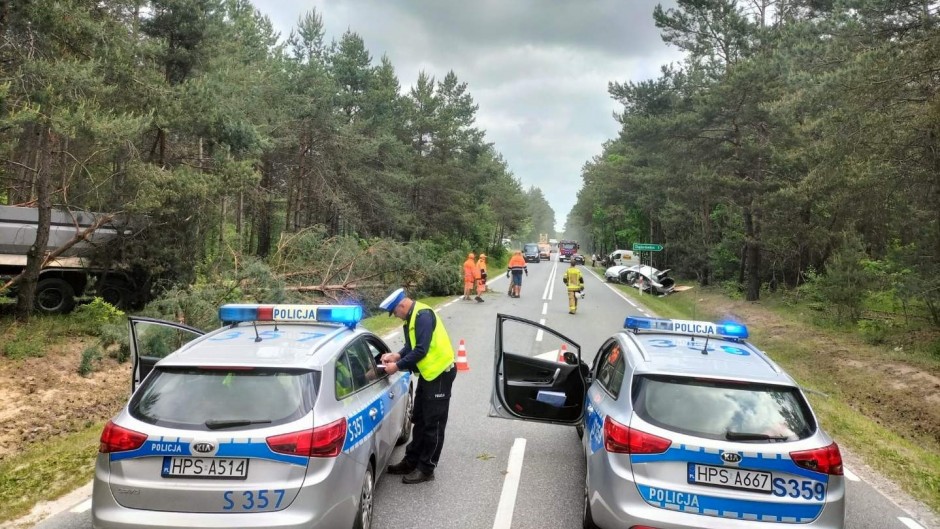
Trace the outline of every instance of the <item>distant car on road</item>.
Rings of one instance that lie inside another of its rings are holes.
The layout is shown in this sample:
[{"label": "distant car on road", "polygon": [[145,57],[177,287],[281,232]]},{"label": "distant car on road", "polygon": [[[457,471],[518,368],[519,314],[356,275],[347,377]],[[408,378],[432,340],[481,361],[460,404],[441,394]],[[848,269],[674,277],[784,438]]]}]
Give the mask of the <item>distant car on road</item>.
[{"label": "distant car on road", "polygon": [[666,295],[672,293],[675,288],[675,282],[672,278],[668,277],[669,269],[662,271],[646,265],[634,265],[630,266],[612,266],[605,270],[605,279],[609,282],[616,282],[632,286],[642,291],[660,295]]},{"label": "distant car on road", "polygon": [[581,437],[583,454],[570,454],[571,461],[586,461],[583,502],[583,527],[609,529],[652,528],[688,529],[713,528],[776,528],[843,529],[846,501],[841,452],[831,437],[822,429],[799,385],[764,353],[746,341],[747,329],[741,324],[628,317],[623,329],[605,340],[590,366],[581,361],[581,346],[550,328],[515,316],[497,314],[495,366],[489,416],[575,426]]},{"label": "distant car on road", "polygon": [[224,305],[218,315],[225,326],[208,334],[177,323],[130,317],[133,393],[125,408],[106,425],[101,437],[93,484],[92,524],[97,529],[170,527],[370,528],[375,484],[384,471],[395,446],[410,439],[413,398],[409,373],[386,374],[377,367],[377,358],[390,349],[379,337],[357,326],[363,308],[355,306],[277,305]]},{"label": "distant car on road", "polygon": [[574,254],[570,257],[571,261],[572,261],[579,265],[584,265],[585,263],[585,259],[583,255],[581,254]]},{"label": "distant car on road", "polygon": [[538,243],[538,247],[540,260],[551,260],[551,245],[548,243]]},{"label": "distant car on road", "polygon": [[537,263],[541,260],[539,248],[538,244],[534,243],[525,243],[523,250],[523,256],[526,262],[533,262]]}]

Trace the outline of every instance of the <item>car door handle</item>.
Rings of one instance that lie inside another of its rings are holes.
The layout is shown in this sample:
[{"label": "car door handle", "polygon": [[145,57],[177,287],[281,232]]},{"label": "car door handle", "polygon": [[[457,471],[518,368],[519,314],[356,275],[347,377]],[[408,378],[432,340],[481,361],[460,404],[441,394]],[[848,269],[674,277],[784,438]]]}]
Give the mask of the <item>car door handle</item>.
[{"label": "car door handle", "polygon": [[593,413],[594,411],[594,410],[593,406],[589,405],[588,404],[587,409],[586,407],[588,413]]},{"label": "car door handle", "polygon": [[389,391],[389,397],[390,399],[394,399],[395,395],[394,391]]},{"label": "car door handle", "polygon": [[371,410],[370,408],[369,414],[370,418],[375,419],[378,414],[378,410],[374,408],[372,408]]}]

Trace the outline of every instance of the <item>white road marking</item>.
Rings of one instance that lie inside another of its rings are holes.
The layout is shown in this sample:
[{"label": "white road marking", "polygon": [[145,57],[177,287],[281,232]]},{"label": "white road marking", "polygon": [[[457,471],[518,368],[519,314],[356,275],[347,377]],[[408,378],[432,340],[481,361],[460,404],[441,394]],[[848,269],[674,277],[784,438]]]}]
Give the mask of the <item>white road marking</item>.
[{"label": "white road marking", "polygon": [[394,338],[398,335],[398,332],[397,331],[388,334],[382,337],[383,340],[390,340]]},{"label": "white road marking", "polygon": [[[540,328],[537,332],[537,333],[535,340],[540,343],[543,339],[544,331]],[[539,324],[544,325],[546,320],[541,318]]]},{"label": "white road marking", "polygon": [[555,269],[554,265],[550,271],[550,274],[544,289],[542,298],[543,300],[550,299],[549,294],[550,287],[552,286],[556,268]]},{"label": "white road marking", "polygon": [[82,513],[88,511],[91,507],[92,504],[91,499],[89,499],[73,507],[69,512],[76,513]]},{"label": "white road marking", "polygon": [[849,480],[851,481],[855,481],[856,482],[861,481],[859,477],[846,468],[843,468],[844,477]]},{"label": "white road marking", "polygon": [[909,518],[905,517],[899,517],[898,520],[910,529],[925,529],[925,528],[913,520]]},{"label": "white road marking", "polygon": [[493,529],[509,529],[511,526],[514,507],[521,476],[522,465],[524,457],[526,442],[526,438],[516,438],[510,451],[508,464],[503,487],[494,522]]},{"label": "white road marking", "polygon": [[550,280],[550,287],[547,300],[548,299],[549,301],[553,299],[553,295],[555,286],[555,280],[557,277],[557,270],[558,266],[557,262],[553,265],[552,274]]},{"label": "white road marking", "polygon": [[542,310],[542,315],[546,315],[547,313],[548,304],[544,302]]}]

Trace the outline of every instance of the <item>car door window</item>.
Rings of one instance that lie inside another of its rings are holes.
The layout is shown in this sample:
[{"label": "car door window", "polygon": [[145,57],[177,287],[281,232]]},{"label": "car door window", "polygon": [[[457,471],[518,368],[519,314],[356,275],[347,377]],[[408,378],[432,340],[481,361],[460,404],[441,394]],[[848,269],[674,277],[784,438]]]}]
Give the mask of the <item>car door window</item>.
[{"label": "car door window", "polygon": [[349,364],[349,351],[347,350],[336,360],[335,371],[335,384],[336,398],[341,399],[353,393],[355,389],[353,381],[352,371]]},{"label": "car door window", "polygon": [[371,384],[378,379],[377,370],[370,350],[364,341],[360,339],[353,343],[347,350],[352,377],[355,390],[357,391]]},{"label": "car door window", "polygon": [[[378,365],[382,355],[389,352],[387,348],[371,340],[365,342],[368,349],[370,357],[373,359],[373,364]],[[382,377],[387,376],[384,370],[375,369],[378,377]]]},{"label": "car door window", "polygon": [[619,343],[614,341],[607,345],[602,353],[599,363],[596,380],[614,399],[618,398],[624,375],[624,355]]}]

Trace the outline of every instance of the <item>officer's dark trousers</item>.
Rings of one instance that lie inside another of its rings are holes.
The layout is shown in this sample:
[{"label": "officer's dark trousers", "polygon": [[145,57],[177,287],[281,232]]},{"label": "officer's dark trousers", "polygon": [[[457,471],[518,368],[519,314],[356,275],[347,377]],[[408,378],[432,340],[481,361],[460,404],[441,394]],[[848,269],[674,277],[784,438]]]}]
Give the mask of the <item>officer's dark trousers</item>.
[{"label": "officer's dark trousers", "polygon": [[429,382],[419,378],[415,395],[412,440],[406,448],[404,460],[426,473],[433,473],[442,452],[452,387],[456,376],[456,369],[452,366],[449,371],[445,371],[434,380]]}]

